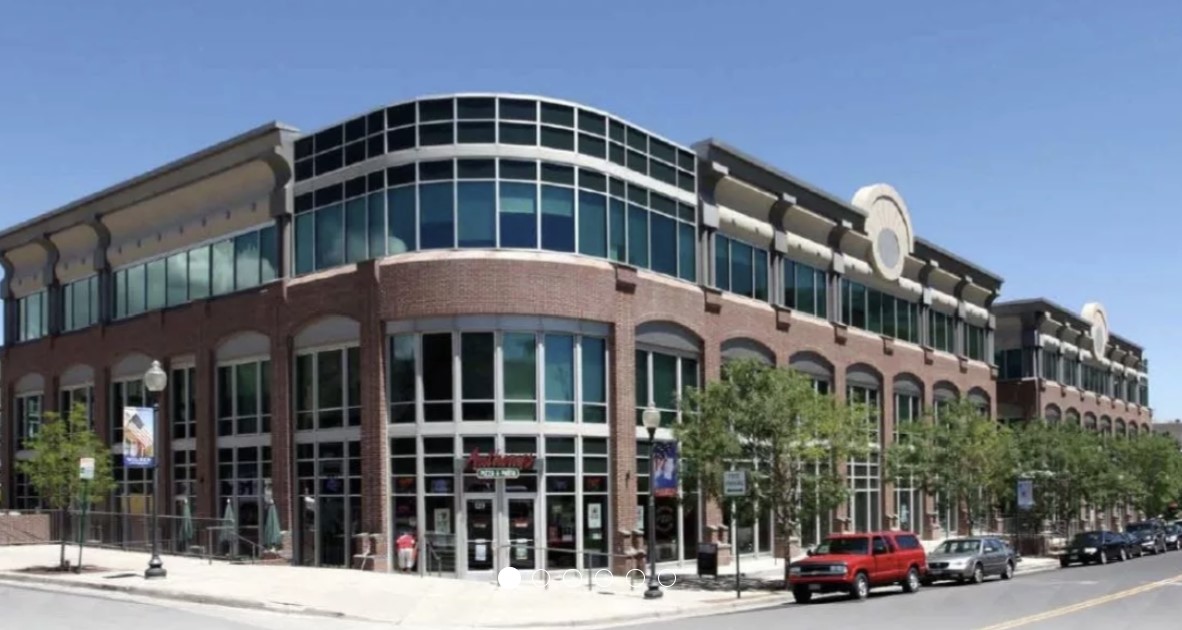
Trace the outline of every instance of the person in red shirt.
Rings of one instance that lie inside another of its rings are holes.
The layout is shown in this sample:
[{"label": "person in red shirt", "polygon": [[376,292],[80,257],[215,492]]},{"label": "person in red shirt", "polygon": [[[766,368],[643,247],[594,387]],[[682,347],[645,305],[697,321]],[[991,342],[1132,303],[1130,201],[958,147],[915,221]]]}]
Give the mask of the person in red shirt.
[{"label": "person in red shirt", "polygon": [[399,569],[403,572],[409,572],[413,569],[415,560],[416,540],[414,536],[407,530],[403,530],[402,534],[397,538],[395,543],[397,551]]}]

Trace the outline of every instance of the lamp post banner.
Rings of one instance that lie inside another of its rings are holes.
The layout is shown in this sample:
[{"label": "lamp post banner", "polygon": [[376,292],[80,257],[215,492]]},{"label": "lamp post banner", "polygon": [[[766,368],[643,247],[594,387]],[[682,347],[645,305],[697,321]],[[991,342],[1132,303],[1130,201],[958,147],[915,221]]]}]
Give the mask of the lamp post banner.
[{"label": "lamp post banner", "polygon": [[1027,510],[1032,509],[1034,506],[1033,481],[1029,479],[1019,479],[1017,485],[1017,501],[1019,509]]},{"label": "lamp post banner", "polygon": [[155,464],[155,410],[150,407],[124,407],[123,412],[123,458],[124,466],[128,468],[152,468]]},{"label": "lamp post banner", "polygon": [[652,449],[651,476],[651,484],[653,491],[653,496],[660,497],[676,497],[678,486],[678,455],[676,442],[655,442]]}]

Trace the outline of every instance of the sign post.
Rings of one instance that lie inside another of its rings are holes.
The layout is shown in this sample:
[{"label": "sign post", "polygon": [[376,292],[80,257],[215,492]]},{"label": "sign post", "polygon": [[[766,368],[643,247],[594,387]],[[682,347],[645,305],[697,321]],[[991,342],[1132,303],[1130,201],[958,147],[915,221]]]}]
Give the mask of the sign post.
[{"label": "sign post", "polygon": [[1017,516],[1018,520],[1019,553],[1021,553],[1024,546],[1023,542],[1025,537],[1024,522],[1029,520],[1029,518],[1023,518],[1034,508],[1034,501],[1033,480],[1028,478],[1021,478],[1017,480],[1016,494],[1017,500],[1017,505],[1019,512]]},{"label": "sign post", "polygon": [[[736,470],[732,471],[725,471],[723,480],[724,490],[724,495],[732,498],[731,507],[733,518],[737,518],[737,504],[739,498],[747,496],[747,472],[743,470]],[[735,566],[735,582],[737,599],[741,599],[741,576],[740,553],[737,547],[737,541],[732,531],[732,550],[734,554]]]},{"label": "sign post", "polygon": [[80,524],[78,536],[79,553],[76,571],[81,573],[82,565],[83,550],[85,541],[86,519],[89,503],[89,495],[90,483],[94,479],[95,467],[95,459],[90,457],[85,457],[79,459],[79,476],[82,483],[82,499]]}]

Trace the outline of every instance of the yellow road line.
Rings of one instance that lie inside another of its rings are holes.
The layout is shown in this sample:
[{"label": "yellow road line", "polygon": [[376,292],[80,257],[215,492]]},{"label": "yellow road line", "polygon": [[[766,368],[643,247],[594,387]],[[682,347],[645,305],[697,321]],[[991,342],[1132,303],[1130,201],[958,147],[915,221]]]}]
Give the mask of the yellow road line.
[{"label": "yellow road line", "polygon": [[979,630],[1008,630],[1042,621],[1061,617],[1076,612],[1151,591],[1182,579],[1182,575],[1161,580],[1071,605],[988,626]]}]

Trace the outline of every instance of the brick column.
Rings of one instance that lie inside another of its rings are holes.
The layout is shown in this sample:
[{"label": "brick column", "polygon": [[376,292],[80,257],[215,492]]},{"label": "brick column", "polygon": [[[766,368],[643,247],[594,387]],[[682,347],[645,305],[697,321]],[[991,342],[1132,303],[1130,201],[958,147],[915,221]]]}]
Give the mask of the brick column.
[{"label": "brick column", "polygon": [[[632,297],[630,292],[617,292],[615,322],[610,342],[610,386],[612,394],[610,417],[611,424],[610,441],[611,490],[610,503],[612,547],[611,570],[619,572],[636,566],[636,559],[625,559],[622,555],[635,553],[643,543],[636,534],[637,512],[636,446],[635,331],[632,309]],[[618,276],[627,276],[626,270],[618,267]]]},{"label": "brick column", "polygon": [[387,554],[391,541],[387,525],[389,510],[389,458],[388,419],[384,359],[385,335],[379,307],[381,297],[380,268],[373,259],[359,264],[358,273],[365,308],[360,323],[360,347],[362,414],[361,438],[362,478],[362,532],[372,534],[374,560],[365,567],[376,571],[390,571]]},{"label": "brick column", "polygon": [[[719,544],[719,556],[718,561],[720,565],[730,565],[734,554],[734,532],[730,530],[732,523],[724,521],[724,506],[719,500],[703,499],[702,529],[699,536],[709,541]],[[702,385],[721,380],[722,375],[721,336],[717,313],[708,314],[700,357]],[[695,544],[699,541],[683,541],[685,545]]]},{"label": "brick column", "polygon": [[220,518],[217,504],[217,473],[216,400],[215,384],[216,356],[213,350],[202,348],[195,355],[194,387],[196,392],[195,453],[196,485],[195,489],[194,516],[201,518]]},{"label": "brick column", "polygon": [[271,338],[271,411],[272,494],[276,508],[283,537],[281,555],[291,560],[295,559],[294,547],[296,522],[292,515],[293,494],[292,477],[294,469],[293,436],[294,421],[291,409],[291,381],[292,339],[289,335],[275,334]]},{"label": "brick column", "polygon": [[881,402],[879,427],[881,432],[879,443],[881,447],[879,463],[880,485],[881,497],[880,506],[882,517],[882,526],[887,529],[899,529],[898,507],[894,481],[888,476],[886,464],[887,450],[894,442],[895,417],[894,402],[894,384],[892,378],[889,374],[884,376],[881,386]]},{"label": "brick column", "polygon": [[[837,401],[842,402],[847,401],[846,382],[846,374],[842,365],[836,365],[833,371],[832,394]],[[833,527],[836,534],[851,531],[851,525],[848,501],[834,509],[833,520]],[[848,477],[848,460],[836,461],[837,472],[844,480]]]},{"label": "brick column", "polygon": [[[10,509],[15,507],[14,499],[15,493],[15,476],[12,463],[15,459],[14,434],[14,389],[12,381],[5,379],[3,387],[3,408],[6,412],[4,422],[0,422],[0,428],[4,432],[0,439],[0,481],[3,485],[0,504]],[[10,322],[6,317],[5,324]]]}]

